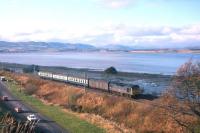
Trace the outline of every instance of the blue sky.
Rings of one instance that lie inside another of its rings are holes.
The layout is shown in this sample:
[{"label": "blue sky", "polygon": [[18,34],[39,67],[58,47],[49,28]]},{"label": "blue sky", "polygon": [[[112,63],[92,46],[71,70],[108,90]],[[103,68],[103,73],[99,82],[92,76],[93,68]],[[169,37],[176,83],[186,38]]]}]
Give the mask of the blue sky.
[{"label": "blue sky", "polygon": [[198,46],[200,41],[200,16],[199,14],[200,0],[0,0],[0,39],[8,41],[53,41],[79,43],[87,43],[99,46],[110,44],[116,45],[116,44],[136,46],[147,47],[154,47],[152,46],[163,47],[172,46],[183,47],[189,45]]}]

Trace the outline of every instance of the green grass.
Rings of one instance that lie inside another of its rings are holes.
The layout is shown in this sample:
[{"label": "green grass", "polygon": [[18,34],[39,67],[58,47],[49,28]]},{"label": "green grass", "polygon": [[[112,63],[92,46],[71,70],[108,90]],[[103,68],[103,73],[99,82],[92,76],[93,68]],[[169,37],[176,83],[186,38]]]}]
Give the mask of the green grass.
[{"label": "green grass", "polygon": [[0,103],[0,117],[4,115],[10,111],[5,107],[5,106]]},{"label": "green grass", "polygon": [[194,129],[194,133],[200,133],[200,121],[199,121],[195,124],[191,125],[191,128]]},{"label": "green grass", "polygon": [[62,108],[58,106],[52,106],[43,104],[40,100],[34,97],[27,95],[22,92],[19,91],[20,87],[20,86],[15,84],[11,82],[7,82],[6,84],[14,96],[18,97],[21,100],[35,108],[36,110],[42,114],[44,114],[48,117],[55,121],[64,128],[65,128],[71,132],[74,133],[105,133],[105,130],[98,127],[89,123],[86,121],[82,120],[75,116],[66,112],[62,111]]}]

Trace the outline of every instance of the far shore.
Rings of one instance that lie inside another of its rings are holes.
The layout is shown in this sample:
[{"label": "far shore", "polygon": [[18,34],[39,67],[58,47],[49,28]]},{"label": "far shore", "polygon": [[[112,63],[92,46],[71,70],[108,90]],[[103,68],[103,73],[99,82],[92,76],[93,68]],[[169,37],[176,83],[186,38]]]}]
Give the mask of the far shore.
[{"label": "far shore", "polygon": [[42,53],[40,52],[49,53],[57,53],[74,52],[120,52],[137,53],[142,53],[140,54],[147,53],[183,53],[188,54],[186,53],[200,54],[200,48],[196,49],[186,49],[188,48],[182,49],[172,49],[168,48],[170,49],[138,49],[130,50],[132,49],[122,50],[111,50],[107,49],[101,50],[103,49],[89,50],[76,50],[78,49],[72,50],[54,50],[50,49],[40,50],[20,50],[16,49],[12,50],[14,49],[8,50],[0,50],[0,54],[18,53]]},{"label": "far shore", "polygon": [[199,53],[200,55],[200,50],[198,49],[193,50],[189,49],[182,49],[178,50],[168,49],[161,49],[155,50],[157,49],[154,49],[150,50],[133,50],[129,52],[132,53]]}]

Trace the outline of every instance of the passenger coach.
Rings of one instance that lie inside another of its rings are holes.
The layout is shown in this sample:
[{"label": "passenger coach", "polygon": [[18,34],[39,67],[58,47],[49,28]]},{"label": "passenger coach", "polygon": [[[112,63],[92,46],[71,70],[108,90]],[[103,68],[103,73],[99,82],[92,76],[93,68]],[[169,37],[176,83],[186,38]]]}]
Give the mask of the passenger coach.
[{"label": "passenger coach", "polygon": [[119,94],[125,96],[132,97],[143,92],[143,90],[137,85],[130,85],[119,83],[112,83],[108,81],[99,79],[94,79],[82,78],[80,77],[67,75],[55,74],[48,72],[40,72],[42,71],[38,72],[38,75],[43,78],[48,79],[64,82],[71,83],[76,85],[80,85],[88,87],[92,89],[97,89],[111,93]]}]

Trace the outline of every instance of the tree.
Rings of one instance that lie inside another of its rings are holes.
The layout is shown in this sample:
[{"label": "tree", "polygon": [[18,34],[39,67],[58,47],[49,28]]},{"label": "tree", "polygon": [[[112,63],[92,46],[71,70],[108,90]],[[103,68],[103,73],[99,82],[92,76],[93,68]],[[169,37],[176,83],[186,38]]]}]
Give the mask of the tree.
[{"label": "tree", "polygon": [[24,68],[23,69],[24,74],[25,73],[29,73],[38,72],[39,70],[39,66],[35,65],[31,65],[29,66],[28,66]]},{"label": "tree", "polygon": [[[180,119],[180,116],[183,115],[188,115],[196,117],[200,122],[200,62],[194,62],[190,59],[189,61],[184,64],[178,69],[177,74],[173,77],[172,88],[171,92],[169,93],[175,98],[176,98],[175,102],[170,105],[169,104],[166,108],[170,111],[171,111],[170,116],[180,125],[186,127],[189,131],[194,132],[195,129],[191,124],[184,120]],[[179,104],[181,103],[182,105]]]},{"label": "tree", "polygon": [[8,68],[3,68],[3,71],[14,72],[12,69]]},{"label": "tree", "polygon": [[186,103],[187,103],[190,108],[192,112],[200,118],[200,63],[195,63],[191,61],[193,60],[189,60],[189,61],[185,63],[185,64],[181,66],[177,72],[177,74],[174,78],[174,79],[173,85],[176,90],[175,92],[176,96],[177,97]]},{"label": "tree", "polygon": [[117,72],[116,68],[112,67],[110,67],[104,70],[104,72],[108,74],[117,74]]}]

